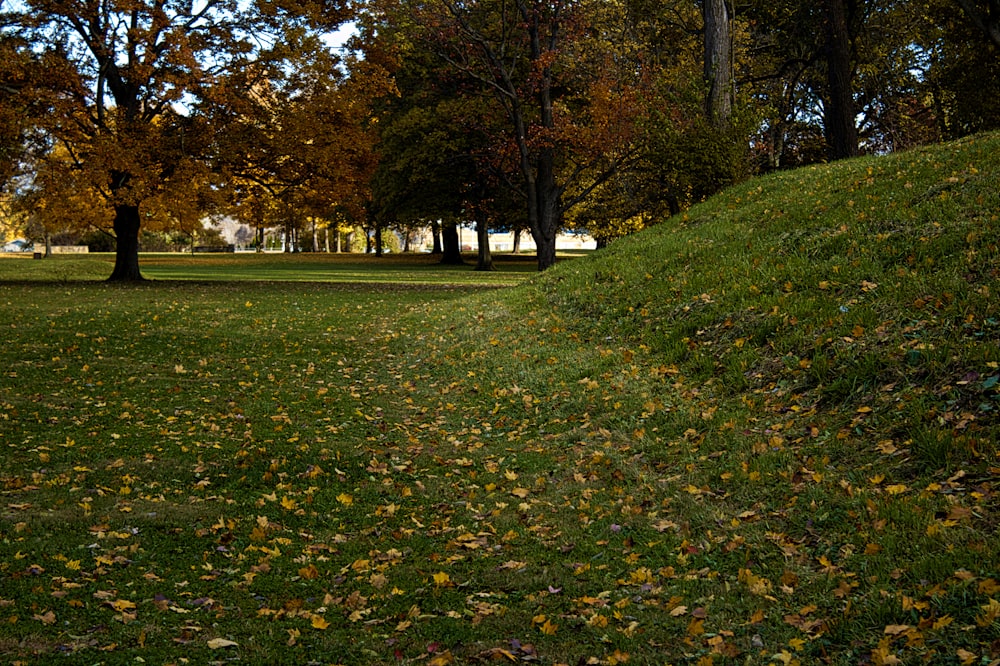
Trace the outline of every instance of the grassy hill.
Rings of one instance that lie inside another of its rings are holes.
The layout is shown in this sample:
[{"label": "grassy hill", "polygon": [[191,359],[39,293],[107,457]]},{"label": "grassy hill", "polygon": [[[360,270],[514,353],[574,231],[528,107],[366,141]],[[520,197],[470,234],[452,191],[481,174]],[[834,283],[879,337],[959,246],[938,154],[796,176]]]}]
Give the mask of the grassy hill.
[{"label": "grassy hill", "polygon": [[[692,661],[878,663],[996,663],[1000,656],[1000,541],[997,537],[1000,429],[1000,134],[894,155],[813,167],[753,180],[645,233],[618,241],[607,252],[559,266],[526,286],[464,302],[463,312],[435,318],[440,332],[429,336],[420,360],[440,378],[439,409],[463,411],[463,430],[450,457],[520,469],[513,483],[491,475],[466,483],[486,511],[498,503],[522,506],[509,521],[550,552],[549,578],[538,579],[537,624],[558,623],[569,654],[578,654],[581,635],[605,642],[645,663]],[[531,489],[530,502],[500,500],[515,487]],[[608,596],[572,594],[584,578]],[[563,604],[544,592],[548,583],[576,599]]]},{"label": "grassy hill", "polygon": [[[939,146],[778,174],[743,184],[664,224],[509,287],[423,265],[420,280],[403,285],[374,274],[406,267],[335,258],[241,257],[232,263],[171,257],[150,261],[150,275],[179,278],[129,288],[97,282],[107,258],[4,261],[0,314],[0,654],[13,663],[167,663],[480,664],[998,664],[1000,659],[1000,540],[998,536],[1000,412],[1000,134]],[[306,268],[319,282],[280,281]],[[217,281],[235,266],[242,280]]]}]

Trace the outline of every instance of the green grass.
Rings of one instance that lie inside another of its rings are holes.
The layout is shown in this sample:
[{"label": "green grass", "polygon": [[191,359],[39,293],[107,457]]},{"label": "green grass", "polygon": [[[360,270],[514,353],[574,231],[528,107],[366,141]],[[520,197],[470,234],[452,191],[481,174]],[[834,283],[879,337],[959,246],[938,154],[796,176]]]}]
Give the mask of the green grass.
[{"label": "green grass", "polygon": [[[528,255],[497,254],[494,258],[494,272],[476,272],[471,270],[476,260],[475,255],[464,255],[466,265],[441,266],[438,256],[427,254],[389,254],[382,257],[362,254],[311,253],[291,254],[261,254],[249,253],[227,254],[144,253],[139,256],[142,275],[151,280],[322,282],[355,283],[453,284],[509,286],[519,282],[536,270],[534,258]],[[106,279],[114,267],[114,254],[56,255],[41,261],[33,260],[29,253],[14,255],[0,255],[0,280],[59,282]]]},{"label": "green grass", "polygon": [[950,145],[779,174],[743,184],[663,225],[501,291],[462,272],[424,268],[418,285],[402,285],[391,264],[364,265],[356,282],[278,282],[279,274],[302,275],[314,258],[284,257],[257,264],[249,281],[220,282],[234,258],[187,259],[171,267],[145,261],[150,284],[129,289],[60,276],[0,285],[2,501],[0,505],[0,650],[12,661],[191,663],[218,661],[363,664],[537,662],[550,664],[995,663],[1000,655],[1000,544],[996,538],[1000,388],[999,284],[1000,135],[983,135]]}]

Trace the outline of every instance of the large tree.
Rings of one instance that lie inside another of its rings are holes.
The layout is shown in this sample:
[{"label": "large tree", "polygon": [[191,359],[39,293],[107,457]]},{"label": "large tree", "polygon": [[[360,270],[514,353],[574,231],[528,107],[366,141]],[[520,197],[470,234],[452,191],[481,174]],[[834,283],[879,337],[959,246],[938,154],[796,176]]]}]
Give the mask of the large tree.
[{"label": "large tree", "polygon": [[[116,238],[116,263],[110,279],[117,281],[142,280],[138,262],[139,234],[147,201],[159,195],[187,169],[186,163],[207,156],[210,132],[192,110],[217,81],[247,67],[259,69],[272,62],[277,66],[302,32],[315,24],[337,25],[346,16],[339,2],[318,5],[288,1],[243,3],[236,0],[104,0],[26,0],[7,14],[4,31],[21,39],[60,71],[61,79],[49,83],[52,89],[47,101],[52,113],[40,123],[53,145],[61,144],[91,187],[105,198],[113,211],[112,227]],[[247,91],[230,90],[237,97]]]},{"label": "large tree", "polygon": [[511,183],[523,200],[528,224],[536,244],[539,270],[555,263],[555,239],[568,209],[587,198],[596,186],[611,176],[630,153],[630,129],[635,115],[634,90],[641,77],[639,62],[616,59],[622,52],[616,48],[623,35],[613,32],[614,24],[593,20],[596,14],[624,9],[620,2],[570,0],[399,0],[410,22],[413,38],[422,43],[469,83],[468,94],[490,94],[494,111],[503,120],[502,133],[492,139],[494,157],[516,165],[517,180]]}]

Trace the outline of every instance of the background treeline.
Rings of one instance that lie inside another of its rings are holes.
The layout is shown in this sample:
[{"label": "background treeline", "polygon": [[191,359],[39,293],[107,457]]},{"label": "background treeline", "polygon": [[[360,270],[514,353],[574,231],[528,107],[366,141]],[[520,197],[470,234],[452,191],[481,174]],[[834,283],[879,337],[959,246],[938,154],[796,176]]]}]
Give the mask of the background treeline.
[{"label": "background treeline", "polygon": [[[141,280],[137,252],[158,237],[168,247],[213,240],[203,221],[223,217],[243,223],[261,246],[267,233],[279,232],[290,249],[348,249],[340,239],[357,229],[374,252],[386,247],[385,232],[431,227],[446,261],[460,261],[456,225],[475,223],[480,235],[479,268],[490,269],[488,231],[530,232],[543,269],[555,260],[555,235],[566,228],[587,231],[602,244],[681,212],[693,203],[749,175],[863,154],[890,152],[1000,127],[1000,3],[996,0],[821,0],[813,2],[747,0],[369,0],[355,4],[290,0],[192,3],[176,0],[100,0],[79,4],[5,0],[0,7],[0,174],[3,220],[8,229],[40,240],[50,237],[113,240],[117,260],[112,279]],[[330,36],[347,24],[355,35],[343,48]]]}]

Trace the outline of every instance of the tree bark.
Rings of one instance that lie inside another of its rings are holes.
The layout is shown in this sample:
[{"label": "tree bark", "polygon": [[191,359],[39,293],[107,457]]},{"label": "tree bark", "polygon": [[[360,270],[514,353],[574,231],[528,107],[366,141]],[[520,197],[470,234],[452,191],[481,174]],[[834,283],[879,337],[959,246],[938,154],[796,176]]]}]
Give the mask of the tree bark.
[{"label": "tree bark", "polygon": [[[478,256],[476,271],[493,271],[494,269],[490,245],[488,224],[482,219],[478,219],[477,224]],[[480,211],[480,217],[483,215]]]},{"label": "tree bark", "polygon": [[731,30],[730,26],[731,18],[726,0],[704,0],[704,78],[707,86],[706,111],[709,122],[718,129],[728,129],[732,114],[733,92],[733,74]]},{"label": "tree bark", "polygon": [[443,246],[441,238],[441,226],[440,222],[434,222],[431,224],[432,244],[432,254],[443,254]]},{"label": "tree bark", "polygon": [[144,280],[139,268],[138,250],[139,246],[138,240],[141,220],[138,205],[126,204],[115,205],[115,216],[113,226],[116,238],[116,259],[113,271],[107,281],[116,282],[136,282]]},{"label": "tree bark", "polygon": [[852,68],[851,45],[847,17],[847,12],[844,0],[823,0],[826,22],[826,56],[828,76],[828,99],[824,111],[824,122],[831,161],[859,155],[858,135],[852,85]]},{"label": "tree bark", "polygon": [[461,254],[459,237],[457,224],[453,222],[441,224],[442,248],[442,253],[441,264],[452,265],[461,265],[465,263]]},{"label": "tree bark", "polygon": [[556,240],[562,221],[559,200],[561,192],[555,178],[554,157],[551,150],[543,149],[537,163],[538,178],[535,183],[534,211],[529,214],[529,221],[533,216],[532,234],[536,243],[538,270],[543,271],[556,264]]}]

